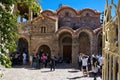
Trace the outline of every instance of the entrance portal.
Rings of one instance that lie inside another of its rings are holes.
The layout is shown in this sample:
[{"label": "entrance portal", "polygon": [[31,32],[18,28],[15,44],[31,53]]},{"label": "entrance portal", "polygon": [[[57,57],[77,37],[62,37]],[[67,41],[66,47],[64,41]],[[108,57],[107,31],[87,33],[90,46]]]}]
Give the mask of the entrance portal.
[{"label": "entrance portal", "polygon": [[21,53],[25,52],[28,53],[28,43],[26,39],[24,38],[19,38],[18,42],[17,43],[17,51],[19,51]]},{"label": "entrance portal", "polygon": [[72,39],[70,37],[66,37],[62,40],[63,48],[63,60],[68,63],[70,63],[72,60]]},{"label": "entrance portal", "polygon": [[49,56],[50,59],[51,55],[51,51],[50,48],[46,45],[41,45],[43,46],[40,46],[37,53],[41,56],[42,54],[43,53],[48,56]]},{"label": "entrance portal", "polygon": [[63,48],[63,60],[64,60],[69,63],[70,63],[72,58],[71,57],[71,51],[72,53],[71,47],[72,49],[71,45],[64,45]]},{"label": "entrance portal", "polygon": [[19,40],[17,42],[17,51],[22,55],[24,51],[27,55],[27,61],[29,61],[28,46],[28,41],[24,38],[19,38]]}]

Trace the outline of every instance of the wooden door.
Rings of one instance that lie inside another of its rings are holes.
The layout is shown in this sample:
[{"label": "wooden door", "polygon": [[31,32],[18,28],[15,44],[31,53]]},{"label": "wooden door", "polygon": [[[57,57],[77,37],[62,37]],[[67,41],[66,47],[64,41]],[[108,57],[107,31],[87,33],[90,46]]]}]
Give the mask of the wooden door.
[{"label": "wooden door", "polygon": [[71,62],[72,56],[71,58],[72,51],[71,47],[72,49],[71,45],[64,45],[63,48],[63,57],[64,61],[65,61]]}]

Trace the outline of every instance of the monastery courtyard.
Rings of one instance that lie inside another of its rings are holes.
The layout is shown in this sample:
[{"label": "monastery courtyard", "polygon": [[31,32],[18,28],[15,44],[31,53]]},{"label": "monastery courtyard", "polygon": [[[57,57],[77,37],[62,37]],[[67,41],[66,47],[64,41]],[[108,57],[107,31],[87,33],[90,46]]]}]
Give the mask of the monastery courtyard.
[{"label": "monastery courtyard", "polygon": [[[90,77],[86,76],[88,77],[83,77],[82,71],[80,71],[77,69],[71,67],[71,64],[67,64],[63,63],[64,64],[59,64],[56,66],[56,70],[54,71],[50,71],[50,70],[49,68],[35,69],[37,70],[30,68],[32,67],[22,66],[17,66],[13,68],[8,69],[8,68],[3,70],[4,74],[1,80],[87,80],[85,79],[89,80],[93,80],[93,77]],[[103,80],[99,77],[97,77],[97,80]]]}]

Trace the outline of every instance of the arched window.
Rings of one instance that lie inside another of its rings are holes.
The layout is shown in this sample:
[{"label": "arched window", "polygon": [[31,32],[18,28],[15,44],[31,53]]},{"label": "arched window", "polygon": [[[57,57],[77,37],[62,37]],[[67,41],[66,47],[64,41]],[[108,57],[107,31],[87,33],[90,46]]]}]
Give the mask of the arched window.
[{"label": "arched window", "polygon": [[65,16],[69,16],[69,12],[65,12]]},{"label": "arched window", "polygon": [[46,33],[46,27],[44,26],[42,27],[41,28],[41,33]]},{"label": "arched window", "polygon": [[86,16],[90,16],[90,14],[88,13],[86,13]]}]

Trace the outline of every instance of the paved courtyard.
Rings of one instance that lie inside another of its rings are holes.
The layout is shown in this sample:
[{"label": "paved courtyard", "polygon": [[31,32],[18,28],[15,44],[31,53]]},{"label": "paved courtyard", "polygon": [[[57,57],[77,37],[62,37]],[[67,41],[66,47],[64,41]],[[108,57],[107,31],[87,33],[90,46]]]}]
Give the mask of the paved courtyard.
[{"label": "paved courtyard", "polygon": [[[14,68],[6,69],[3,70],[4,74],[2,78],[0,80],[87,80],[85,79],[89,80],[93,80],[93,77],[90,77],[86,76],[88,77],[83,77],[83,76],[82,72],[77,69],[75,69],[71,67],[70,68],[70,64],[61,64],[63,65],[58,64],[56,70],[54,71],[50,71],[50,70],[49,68],[35,69],[37,70],[30,68],[32,67],[28,67],[22,66],[18,67],[18,66]],[[97,80],[101,80],[100,76],[99,78],[98,76]]]}]

